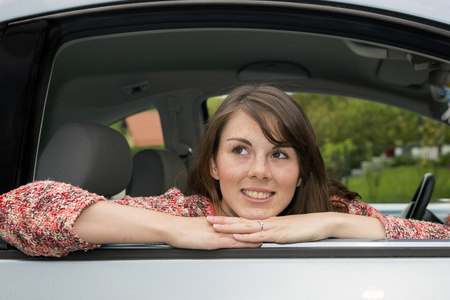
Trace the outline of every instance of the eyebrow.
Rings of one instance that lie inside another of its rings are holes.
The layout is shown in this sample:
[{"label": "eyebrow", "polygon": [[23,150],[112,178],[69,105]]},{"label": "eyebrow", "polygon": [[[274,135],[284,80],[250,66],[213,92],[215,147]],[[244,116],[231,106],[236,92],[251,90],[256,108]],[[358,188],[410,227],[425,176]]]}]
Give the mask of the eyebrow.
[{"label": "eyebrow", "polygon": [[252,146],[251,142],[243,138],[230,138],[226,140],[229,141],[237,141],[241,142],[250,146]]},{"label": "eyebrow", "polygon": [[[249,146],[252,146],[251,142],[246,139],[242,138],[230,138],[226,140],[227,142],[230,141],[238,141],[245,144]],[[274,145],[272,148],[273,149],[286,148],[293,147],[290,145]]]}]

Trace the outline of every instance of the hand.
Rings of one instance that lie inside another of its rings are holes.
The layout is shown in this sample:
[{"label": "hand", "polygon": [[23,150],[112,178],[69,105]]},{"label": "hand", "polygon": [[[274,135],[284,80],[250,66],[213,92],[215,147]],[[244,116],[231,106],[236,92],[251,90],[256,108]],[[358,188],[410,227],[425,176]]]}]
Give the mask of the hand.
[{"label": "hand", "polygon": [[240,241],[234,238],[233,234],[217,232],[214,230],[212,225],[207,222],[206,218],[202,217],[191,218],[183,217],[175,217],[166,232],[168,239],[164,242],[174,247],[194,249],[204,249],[209,250],[221,248],[256,248],[261,246],[261,242],[254,242]]},{"label": "hand", "polygon": [[318,213],[314,214],[293,215],[277,217],[273,217],[263,220],[263,230],[261,230],[261,225],[259,221],[233,217],[207,217],[208,221],[213,227],[216,232],[232,234],[237,241],[246,242],[267,242],[283,244],[310,241],[314,241],[324,239],[330,237],[329,226],[330,222],[327,213]]},{"label": "hand", "polygon": [[320,240],[331,237],[340,238],[356,238],[379,239],[384,238],[385,232],[384,226],[377,218],[339,213],[329,212],[315,213],[308,214],[273,217],[263,220],[263,231],[259,221],[242,218],[226,217],[208,217],[208,221],[213,227],[216,232],[232,234],[237,241],[244,242],[266,242],[282,244]]}]

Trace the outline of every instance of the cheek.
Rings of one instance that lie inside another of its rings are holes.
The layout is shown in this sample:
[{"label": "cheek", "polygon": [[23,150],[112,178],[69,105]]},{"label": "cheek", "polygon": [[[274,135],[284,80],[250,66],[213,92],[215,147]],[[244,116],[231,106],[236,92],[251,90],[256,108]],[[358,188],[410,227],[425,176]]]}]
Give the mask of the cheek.
[{"label": "cheek", "polygon": [[232,186],[234,186],[236,181],[235,176],[230,170],[228,166],[225,164],[218,164],[219,184],[220,190],[223,198],[228,198],[228,194],[232,191]]},{"label": "cheek", "polygon": [[234,186],[236,186],[238,182],[242,179],[243,174],[242,170],[237,169],[239,168],[234,168],[231,166],[222,165],[222,169],[219,172],[220,176],[220,180],[219,180],[222,191],[223,194],[224,190],[226,192],[225,188],[229,189]]},{"label": "cheek", "polygon": [[286,167],[278,169],[280,170],[277,174],[277,179],[280,185],[281,185],[287,188],[292,186],[296,189],[300,174],[299,169],[297,166],[289,166],[291,167]]},{"label": "cheek", "polygon": [[244,168],[242,167],[242,163],[235,159],[230,158],[226,157],[218,157],[217,164],[220,176],[220,181],[222,182],[235,181],[242,177],[245,172]]}]

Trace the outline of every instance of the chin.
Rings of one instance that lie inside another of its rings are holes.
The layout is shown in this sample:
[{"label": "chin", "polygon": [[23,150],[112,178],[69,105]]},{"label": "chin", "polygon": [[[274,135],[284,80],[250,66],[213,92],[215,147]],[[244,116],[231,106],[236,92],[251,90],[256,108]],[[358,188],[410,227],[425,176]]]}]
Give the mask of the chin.
[{"label": "chin", "polygon": [[247,210],[237,214],[239,215],[239,216],[247,219],[254,220],[262,220],[278,215],[274,212],[262,209],[253,209],[251,210]]}]

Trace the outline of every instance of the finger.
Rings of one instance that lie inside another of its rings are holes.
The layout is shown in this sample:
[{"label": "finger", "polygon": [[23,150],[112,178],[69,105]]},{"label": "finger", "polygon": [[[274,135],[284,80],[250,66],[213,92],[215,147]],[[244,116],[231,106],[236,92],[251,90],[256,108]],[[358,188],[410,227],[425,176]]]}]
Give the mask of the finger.
[{"label": "finger", "polygon": [[211,250],[215,249],[228,248],[256,248],[261,247],[262,243],[245,242],[236,240],[232,235],[227,234],[223,234],[217,235],[217,233],[214,234],[216,234],[215,238],[214,236],[210,236],[206,244],[202,247],[200,248]]},{"label": "finger", "polygon": [[[227,223],[229,224],[218,223],[212,224],[213,227],[216,232],[227,233],[231,234],[240,233],[255,233],[263,230],[264,229],[264,224],[262,221],[254,220],[249,220],[248,222],[240,223]],[[266,223],[265,225],[266,225],[265,229],[268,229]]]},{"label": "finger", "polygon": [[236,239],[232,236],[231,236],[224,240],[220,243],[219,249],[220,248],[257,248],[261,247],[262,243],[260,242],[252,242],[240,241]]},{"label": "finger", "polygon": [[261,243],[269,241],[270,239],[265,231],[260,231],[260,232],[248,234],[233,234],[234,239],[240,242],[249,243]]},{"label": "finger", "polygon": [[254,220],[250,220],[240,217],[233,217],[215,216],[207,216],[207,221],[211,224],[231,224],[242,223],[251,222]]}]

